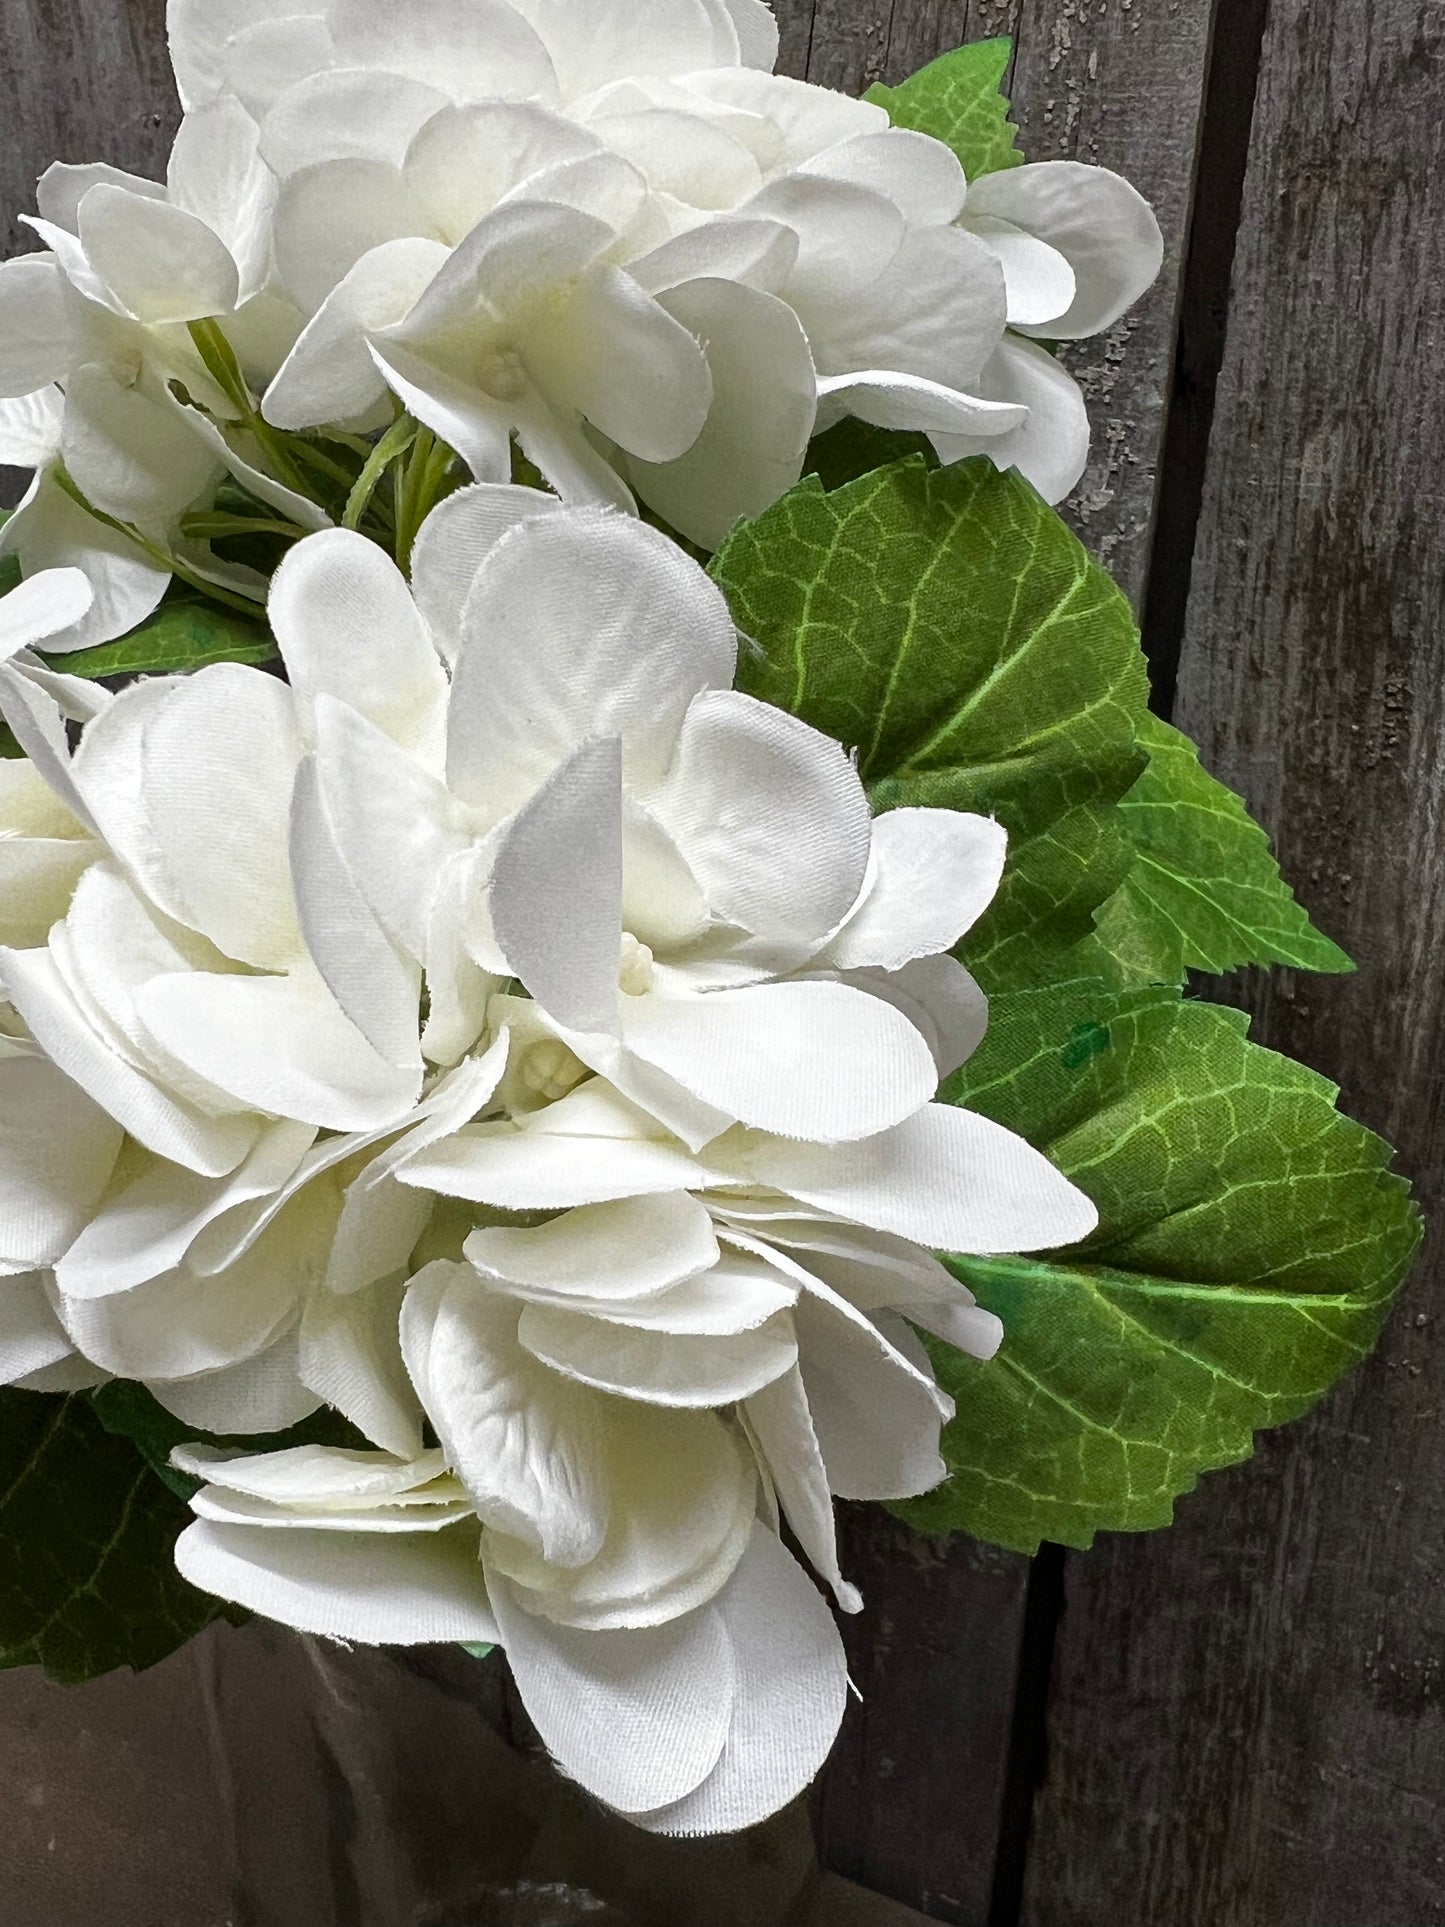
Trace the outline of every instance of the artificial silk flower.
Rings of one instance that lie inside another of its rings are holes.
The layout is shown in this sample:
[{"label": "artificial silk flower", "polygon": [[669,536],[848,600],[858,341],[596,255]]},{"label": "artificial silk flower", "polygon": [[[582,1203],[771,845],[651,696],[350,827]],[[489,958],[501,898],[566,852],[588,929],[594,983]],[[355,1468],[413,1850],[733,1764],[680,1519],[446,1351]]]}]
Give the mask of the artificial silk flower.
[{"label": "artificial silk flower", "polygon": [[[669,1618],[568,1613],[565,1594],[540,1608],[534,1592],[508,1575],[526,1548],[475,1503],[441,1450],[404,1458],[305,1448],[244,1459],[192,1447],[175,1454],[179,1468],[207,1481],[192,1503],[198,1517],[178,1541],[177,1564],[191,1583],[305,1632],[367,1643],[408,1644],[446,1640],[503,1644],[527,1710],[562,1769],[635,1823],[662,1833],[700,1835],[755,1825],[800,1793],[817,1773],[837,1733],[847,1692],[843,1648],[822,1599],[769,1528],[752,1517],[739,1433],[722,1420],[661,1415],[616,1419],[599,1411],[598,1422],[618,1435],[610,1448],[631,1460],[633,1508],[591,1560],[569,1569],[575,1596],[612,1585],[628,1566],[659,1559],[673,1573],[701,1559],[710,1591]],[[727,1497],[717,1513],[696,1502]]]},{"label": "artificial silk flower", "polygon": [[946,463],[986,453],[1001,466],[1016,466],[1050,502],[1062,500],[1077,484],[1086,467],[1090,438],[1087,410],[1077,383],[1040,342],[1070,342],[1107,331],[1150,288],[1163,264],[1163,238],[1152,209],[1129,183],[1107,169],[1061,161],[1023,165],[989,174],[972,183],[962,221],[1000,259],[1006,278],[1008,332],[976,379],[980,395],[1024,404],[1029,412],[1018,428],[999,438],[934,433],[934,447]]}]

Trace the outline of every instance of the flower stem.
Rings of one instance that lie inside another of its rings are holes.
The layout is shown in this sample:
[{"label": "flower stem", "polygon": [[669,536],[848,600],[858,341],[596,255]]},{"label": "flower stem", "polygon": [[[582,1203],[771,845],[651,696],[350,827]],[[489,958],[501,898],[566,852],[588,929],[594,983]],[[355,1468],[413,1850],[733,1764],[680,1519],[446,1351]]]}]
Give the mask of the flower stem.
[{"label": "flower stem", "polygon": [[58,486],[81,508],[97,522],[129,539],[158,566],[211,599],[254,619],[261,617],[265,602],[229,590],[211,582],[184,560],[149,539],[137,528],[99,510],[73,481],[62,465],[58,465],[51,471]]},{"label": "flower stem", "polygon": [[385,472],[392,463],[410,449],[418,434],[418,425],[406,414],[398,418],[369,452],[367,460],[350,494],[341,523],[347,529],[357,530]]}]

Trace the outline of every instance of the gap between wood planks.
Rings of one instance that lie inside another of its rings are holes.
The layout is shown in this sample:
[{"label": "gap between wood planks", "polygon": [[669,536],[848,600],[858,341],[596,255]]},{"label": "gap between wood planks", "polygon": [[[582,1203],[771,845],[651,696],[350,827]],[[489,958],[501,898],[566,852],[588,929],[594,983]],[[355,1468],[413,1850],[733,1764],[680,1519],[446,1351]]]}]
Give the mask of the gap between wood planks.
[{"label": "gap between wood planks", "polygon": [[[1214,0],[1199,143],[1182,279],[1174,368],[1167,402],[1141,622],[1155,712],[1168,721],[1174,708],[1219,376],[1224,360],[1233,269],[1270,0]],[[1061,1546],[1043,1545],[1030,1566],[988,1927],[1021,1927],[1034,1801],[1047,1767],[1049,1689],[1060,1618],[1066,1604],[1068,1554]]]}]

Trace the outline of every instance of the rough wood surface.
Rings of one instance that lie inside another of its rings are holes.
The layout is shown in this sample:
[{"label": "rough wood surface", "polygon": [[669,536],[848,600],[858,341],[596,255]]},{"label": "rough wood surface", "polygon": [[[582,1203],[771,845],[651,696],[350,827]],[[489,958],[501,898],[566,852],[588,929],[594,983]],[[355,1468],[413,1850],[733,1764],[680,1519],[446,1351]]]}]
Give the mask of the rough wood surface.
[{"label": "rough wood surface", "polygon": [[[1245,987],[1260,1037],[1345,1083],[1349,1108],[1394,1141],[1437,1221],[1445,1204],[1445,977],[1445,845],[1445,558],[1438,505],[1445,454],[1445,117],[1445,13],[1415,0],[1274,0],[1269,12],[1227,340],[1181,668],[1179,718],[1276,833],[1284,865],[1362,967],[1354,981],[1276,980]],[[1071,1563],[1053,1699],[1048,1773],[1034,1828],[1027,1921],[1045,1927],[1159,1920],[1181,1927],[1424,1927],[1445,1917],[1445,1613],[1445,1361],[1438,1230],[1379,1353],[1307,1424],[1266,1440],[1253,1464],[1207,1480],[1167,1535],[1110,1543]]]}]

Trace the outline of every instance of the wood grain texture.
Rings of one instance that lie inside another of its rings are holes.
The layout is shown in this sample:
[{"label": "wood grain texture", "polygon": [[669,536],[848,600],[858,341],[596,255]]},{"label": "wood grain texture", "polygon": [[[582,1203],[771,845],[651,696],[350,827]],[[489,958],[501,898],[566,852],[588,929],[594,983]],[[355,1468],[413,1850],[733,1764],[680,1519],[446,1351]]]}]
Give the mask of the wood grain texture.
[{"label": "wood grain texture", "polygon": [[[1274,0],[1269,12],[1229,323],[1181,669],[1179,719],[1276,834],[1284,867],[1362,967],[1356,980],[1275,979],[1243,986],[1262,1040],[1306,1059],[1346,1086],[1347,1107],[1398,1144],[1431,1216],[1445,1210],[1445,865],[1445,549],[1440,540],[1440,476],[1445,463],[1445,116],[1445,14],[1416,0]],[[1034,1927],[1100,1927],[1109,1920],[1166,1920],[1176,1927],[1419,1927],[1445,1918],[1445,1578],[1445,1357],[1438,1229],[1378,1354],[1309,1423],[1265,1440],[1253,1464],[1207,1480],[1166,1536],[1108,1543],[1072,1564],[1053,1693],[1048,1777],[1036,1814],[1026,1919]]]},{"label": "wood grain texture", "polygon": [[35,243],[35,237],[16,219],[22,211],[34,212],[34,182],[51,161],[104,161],[143,174],[161,176],[178,114],[165,46],[163,0],[5,0],[0,17],[0,125],[4,131],[0,155],[0,254],[7,256]]}]

